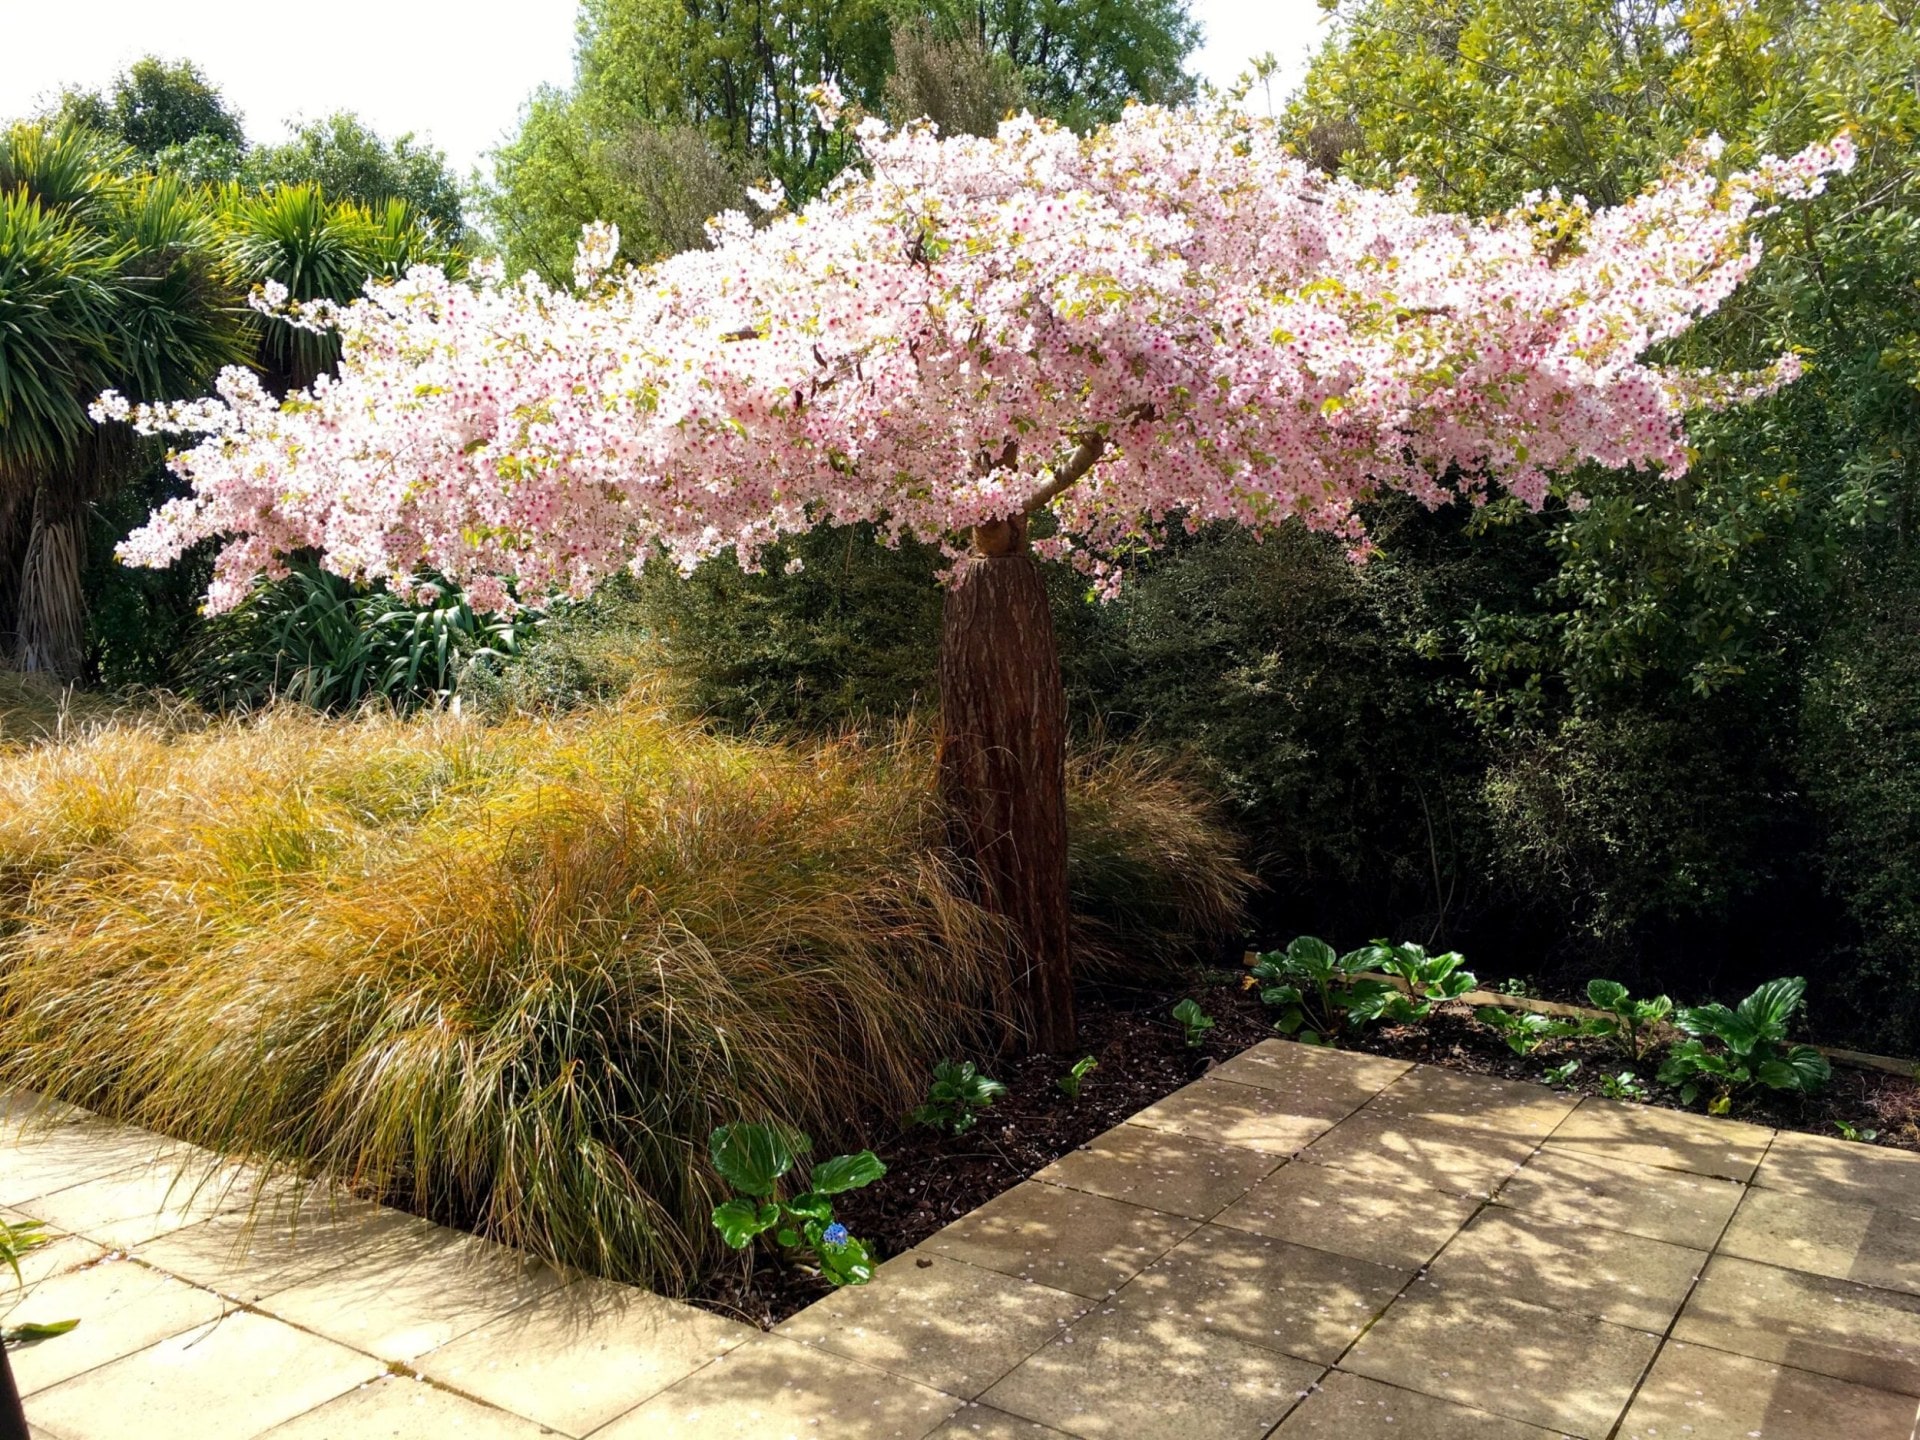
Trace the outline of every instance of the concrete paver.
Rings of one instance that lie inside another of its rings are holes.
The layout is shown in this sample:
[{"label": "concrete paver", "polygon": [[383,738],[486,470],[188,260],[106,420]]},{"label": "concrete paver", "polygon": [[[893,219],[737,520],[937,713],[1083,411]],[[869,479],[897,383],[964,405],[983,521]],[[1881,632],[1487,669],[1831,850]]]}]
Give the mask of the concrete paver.
[{"label": "concrete paver", "polygon": [[261,1300],[261,1309],[310,1331],[390,1361],[409,1362],[562,1285],[560,1273],[496,1245],[419,1220],[384,1232],[351,1255],[345,1264]]},{"label": "concrete paver", "polygon": [[1282,1163],[1271,1153],[1239,1148],[1135,1124],[1121,1124],[1035,1174],[1036,1179],[1194,1219],[1210,1219]]},{"label": "concrete paver", "polygon": [[1318,1099],[1302,1092],[1237,1082],[1211,1075],[1188,1085],[1128,1118],[1129,1123],[1283,1157],[1302,1149],[1352,1112],[1361,1097],[1341,1092],[1329,1099]]},{"label": "concrete paver", "polygon": [[1920,1214],[1920,1154],[1823,1136],[1781,1130],[1776,1136],[1752,1182],[1757,1186],[1825,1199],[1882,1206],[1910,1216]]},{"label": "concrete paver", "polygon": [[1323,1165],[1297,1161],[1282,1166],[1217,1217],[1215,1223],[1390,1266],[1415,1268],[1429,1261],[1479,1208],[1481,1201],[1416,1183],[1372,1179]]},{"label": "concrete paver", "polygon": [[1715,1255],[1673,1327],[1674,1338],[1904,1394],[1920,1396],[1920,1298],[1723,1255]]},{"label": "concrete paver", "polygon": [[242,1312],[165,1340],[30,1397],[33,1419],[64,1440],[124,1440],[136,1432],[141,1440],[248,1440],[373,1378],[385,1368],[381,1361],[260,1315]]},{"label": "concrete paver", "polygon": [[1098,1300],[1114,1291],[1194,1229],[1196,1221],[1085,1193],[1030,1181],[1009,1190],[926,1240],[922,1249]]},{"label": "concrete paver", "polygon": [[754,1328],[629,1287],[587,1278],[548,1293],[418,1360],[414,1368],[433,1381],[572,1435],[585,1435],[758,1334]]},{"label": "concrete paver", "polygon": [[1544,1223],[1521,1212],[1489,1207],[1460,1233],[1433,1263],[1422,1283],[1441,1288],[1479,1289],[1564,1312],[1588,1316],[1655,1333],[1665,1332],[1709,1258],[1705,1252],[1598,1228],[1578,1228]]},{"label": "concrete paver", "polygon": [[964,1402],[955,1397],[776,1335],[765,1335],[739,1347],[596,1433],[593,1440],[795,1440],[800,1437],[841,1440],[919,1440],[947,1420]]},{"label": "concrete paver", "polygon": [[1336,1370],[1328,1375],[1276,1431],[1273,1440],[1556,1440],[1557,1432]]},{"label": "concrete paver", "polygon": [[404,1376],[381,1376],[265,1433],[264,1440],[536,1440],[561,1433],[524,1418]]},{"label": "concrete paver", "polygon": [[1387,1308],[1409,1280],[1409,1272],[1224,1227],[1204,1226],[1131,1281],[1116,1298],[1118,1310],[1141,1321],[1165,1320],[1199,1335],[1224,1335],[1327,1365],[1334,1362],[1369,1323]]},{"label": "concrete paver", "polygon": [[1496,1202],[1548,1222],[1571,1226],[1595,1226],[1702,1250],[1714,1248],[1746,1191],[1740,1183],[1571,1150],[1560,1150],[1548,1145],[1527,1161],[1495,1195]]},{"label": "concrete paver", "polygon": [[885,1263],[869,1285],[844,1288],[809,1307],[779,1327],[778,1333],[964,1398],[973,1399],[1091,1307],[1089,1298],[916,1249]]},{"label": "concrete paver", "polygon": [[23,1397],[128,1355],[164,1339],[209,1325],[226,1313],[227,1305],[216,1295],[129,1259],[111,1259],[49,1278],[26,1292],[6,1323],[81,1321],[74,1331],[10,1351],[10,1359]]},{"label": "concrete paver", "polygon": [[1658,1349],[1658,1336],[1484,1292],[1416,1285],[1340,1361],[1343,1370],[1589,1440],[1606,1440]]},{"label": "concrete paver", "polygon": [[1911,1440],[1916,1422],[1915,1397],[1875,1390],[1826,1376],[1698,1346],[1672,1342],[1663,1350],[1620,1428],[1621,1440],[1727,1440],[1843,1440]]},{"label": "concrete paver", "polygon": [[1591,1154],[1611,1163],[1622,1161],[1741,1181],[1750,1180],[1774,1136],[1772,1130],[1736,1121],[1651,1106],[1588,1097],[1548,1136],[1548,1147]]},{"label": "concrete paver", "polygon": [[1324,1367],[1165,1317],[1140,1315],[1119,1307],[1105,1307],[1086,1318],[1009,1374],[982,1397],[986,1404],[1091,1440],[1260,1440],[1306,1393]]},{"label": "concrete paver", "polygon": [[1747,1193],[1720,1247],[1723,1253],[1833,1278],[1920,1295],[1920,1200],[1913,1201],[1910,1214],[1888,1207],[1755,1187]]},{"label": "concrete paver", "polygon": [[1378,1181],[1413,1184],[1456,1195],[1485,1198],[1494,1192],[1535,1153],[1536,1140],[1375,1112],[1369,1106],[1316,1141],[1301,1157],[1301,1163],[1320,1164]]}]

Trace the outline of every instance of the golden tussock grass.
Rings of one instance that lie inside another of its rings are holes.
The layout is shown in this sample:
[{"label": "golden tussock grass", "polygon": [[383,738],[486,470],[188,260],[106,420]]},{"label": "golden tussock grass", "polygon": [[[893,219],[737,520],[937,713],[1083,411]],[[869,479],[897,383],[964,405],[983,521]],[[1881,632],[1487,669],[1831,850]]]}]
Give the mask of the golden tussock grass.
[{"label": "golden tussock grass", "polygon": [[[451,1220],[559,1262],[675,1292],[716,1258],[704,1141],[716,1123],[778,1119],[839,1147],[912,1104],[934,1059],[997,1041],[980,1007],[1004,941],[990,918],[958,896],[932,800],[932,750],[923,735],[790,745],[732,740],[670,718],[641,696],[608,711],[486,724],[445,716],[330,721],[293,708],[211,725],[127,712],[0,755],[0,1079],[232,1154],[290,1167]],[[1085,960],[1107,966],[1161,962],[1195,936],[1232,928],[1246,882],[1230,841],[1191,786],[1142,752],[1103,750],[1073,763],[1076,910]]]}]

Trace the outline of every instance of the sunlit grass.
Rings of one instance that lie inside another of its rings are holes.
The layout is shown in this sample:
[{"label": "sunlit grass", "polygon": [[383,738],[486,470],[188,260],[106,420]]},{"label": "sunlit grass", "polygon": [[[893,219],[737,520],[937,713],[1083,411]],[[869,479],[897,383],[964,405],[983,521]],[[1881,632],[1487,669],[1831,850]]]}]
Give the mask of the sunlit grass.
[{"label": "sunlit grass", "polygon": [[[569,1264],[673,1292],[717,1257],[706,1214],[715,1195],[701,1156],[712,1125],[744,1118],[781,1120],[838,1146],[910,1105],[935,1058],[998,1042],[980,1005],[1005,940],[985,914],[959,898],[932,801],[932,749],[923,735],[793,746],[731,740],[670,719],[639,697],[616,709],[487,725],[457,719],[328,721],[294,708],[211,726],[126,714],[0,756],[0,1079],[215,1148],[313,1171]],[[1076,933],[1090,963],[1162,963],[1194,936],[1232,927],[1245,881],[1230,844],[1190,787],[1143,754],[1119,751],[1074,762]]]}]

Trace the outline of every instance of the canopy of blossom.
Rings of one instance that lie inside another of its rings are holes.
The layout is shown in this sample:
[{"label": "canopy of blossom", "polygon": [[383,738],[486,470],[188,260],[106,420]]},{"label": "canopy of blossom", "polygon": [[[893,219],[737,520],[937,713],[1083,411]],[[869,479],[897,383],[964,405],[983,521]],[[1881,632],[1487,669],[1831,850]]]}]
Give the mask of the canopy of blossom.
[{"label": "canopy of blossom", "polygon": [[[948,540],[981,523],[1052,507],[1054,545],[1112,584],[1115,561],[1170,519],[1267,525],[1289,517],[1362,541],[1355,505],[1386,490],[1434,503],[1500,486],[1537,505],[1551,476],[1584,461],[1684,469],[1686,410],[1755,394],[1792,376],[1790,361],[1757,375],[1679,374],[1644,357],[1720,304],[1758,261],[1748,222],[1772,202],[1811,195],[1853,159],[1846,140],[1716,179],[1714,146],[1700,146],[1656,188],[1612,211],[1550,196],[1486,222],[1424,211],[1411,186],[1376,192],[1316,172],[1284,149],[1270,123],[1235,114],[1142,108],[1087,138],[1023,116],[987,140],[861,123],[867,166],[797,214],[778,210],[758,229],[734,212],[710,224],[715,247],[609,275],[610,236],[588,230],[574,292],[491,277],[466,285],[424,268],[315,323],[337,323],[345,344],[338,375],[278,403],[241,370],[223,376],[218,397],[135,414],[144,429],[198,432],[173,465],[193,486],[122,546],[126,561],[163,566],[205,536],[225,538],[209,605],[229,607],[295,550],[318,550],[329,569],[404,585],[427,566],[466,583],[478,605],[586,591],[613,570],[664,553],[685,568],[731,547],[750,565],[768,541],[830,519]],[[131,407],[107,395],[95,413],[124,419]]]}]

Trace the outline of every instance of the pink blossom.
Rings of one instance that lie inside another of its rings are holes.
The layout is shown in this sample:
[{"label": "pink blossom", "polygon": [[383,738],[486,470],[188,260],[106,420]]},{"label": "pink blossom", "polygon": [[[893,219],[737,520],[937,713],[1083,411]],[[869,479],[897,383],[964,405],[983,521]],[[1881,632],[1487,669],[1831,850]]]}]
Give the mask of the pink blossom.
[{"label": "pink blossom", "polygon": [[1810,195],[1853,160],[1845,139],[1717,181],[1698,151],[1640,197],[1609,211],[1547,197],[1484,223],[1424,210],[1410,185],[1377,192],[1317,173],[1287,151],[1271,123],[1237,114],[1141,108],[1087,138],[1023,115],[993,138],[938,137],[926,126],[863,135],[868,174],[847,177],[802,210],[711,221],[715,246],[638,269],[610,270],[618,237],[599,226],[583,236],[576,291],[490,275],[462,284],[424,267],[327,316],[344,340],[339,373],[278,404],[241,371],[223,377],[218,398],[135,411],[136,424],[198,435],[172,462],[193,487],[121,546],[127,562],[164,566],[201,538],[224,539],[208,604],[224,609],[296,550],[315,549],[338,574],[398,582],[428,567],[466,584],[476,606],[586,592],[614,570],[662,556],[684,570],[727,550],[751,567],[766,544],[819,523],[863,521],[950,545],[977,523],[1048,507],[1059,523],[1048,545],[1111,594],[1125,559],[1171,523],[1299,521],[1368,549],[1356,507],[1385,492],[1480,503],[1498,486],[1538,506],[1553,476],[1584,462],[1685,471],[1687,410],[1751,399],[1791,377],[1792,356],[1761,375],[1700,374],[1651,363],[1647,352],[1710,314],[1758,263],[1748,221],[1766,205]]}]

